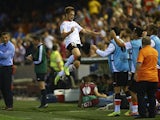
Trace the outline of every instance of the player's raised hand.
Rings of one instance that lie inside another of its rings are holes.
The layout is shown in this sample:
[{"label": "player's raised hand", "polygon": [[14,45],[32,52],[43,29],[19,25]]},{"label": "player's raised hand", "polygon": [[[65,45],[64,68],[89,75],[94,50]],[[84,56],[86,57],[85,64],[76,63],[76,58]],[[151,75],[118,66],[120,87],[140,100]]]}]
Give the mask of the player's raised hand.
[{"label": "player's raised hand", "polygon": [[110,33],[111,38],[115,38],[116,36],[116,34],[114,30],[111,30]]},{"label": "player's raised hand", "polygon": [[33,59],[32,55],[28,55],[26,58],[27,60],[32,61]]},{"label": "player's raised hand", "polygon": [[95,53],[96,51],[98,48],[97,49],[96,45],[91,45],[91,48]]}]

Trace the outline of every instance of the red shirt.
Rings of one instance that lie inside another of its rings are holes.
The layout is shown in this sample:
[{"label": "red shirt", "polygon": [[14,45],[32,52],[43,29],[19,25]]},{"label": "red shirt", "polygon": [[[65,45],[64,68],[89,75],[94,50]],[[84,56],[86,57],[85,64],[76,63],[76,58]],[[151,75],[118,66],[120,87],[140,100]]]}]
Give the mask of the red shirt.
[{"label": "red shirt", "polygon": [[89,83],[84,83],[80,85],[80,90],[83,96],[90,95],[95,95],[94,90],[97,88],[95,84],[91,82]]}]

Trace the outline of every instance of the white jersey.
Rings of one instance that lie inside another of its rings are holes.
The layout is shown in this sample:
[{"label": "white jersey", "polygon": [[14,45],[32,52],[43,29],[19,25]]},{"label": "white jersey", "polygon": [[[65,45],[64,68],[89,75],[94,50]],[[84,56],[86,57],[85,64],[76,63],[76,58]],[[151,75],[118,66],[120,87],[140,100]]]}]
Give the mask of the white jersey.
[{"label": "white jersey", "polygon": [[48,36],[44,38],[44,40],[45,44],[48,49],[52,50],[54,37],[50,35],[48,35]]},{"label": "white jersey", "polygon": [[70,32],[72,27],[74,27],[74,31],[70,34],[64,39],[66,46],[67,47],[70,43],[81,44],[79,33],[83,28],[77,23],[74,21],[64,21],[60,26],[60,30],[61,34],[63,32]]}]

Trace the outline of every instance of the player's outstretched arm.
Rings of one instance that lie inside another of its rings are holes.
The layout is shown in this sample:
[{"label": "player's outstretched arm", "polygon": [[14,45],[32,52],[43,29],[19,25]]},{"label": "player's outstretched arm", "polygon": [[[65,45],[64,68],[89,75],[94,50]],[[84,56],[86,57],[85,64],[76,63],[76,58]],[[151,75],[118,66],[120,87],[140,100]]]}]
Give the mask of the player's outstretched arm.
[{"label": "player's outstretched arm", "polygon": [[113,29],[110,33],[111,38],[114,39],[118,46],[122,47],[126,47],[125,46],[124,42],[116,37],[116,34],[114,30]]},{"label": "player's outstretched arm", "polygon": [[102,34],[100,32],[96,32],[88,29],[82,29],[81,32],[85,34],[88,34],[92,36],[98,36],[96,35],[100,36]]}]

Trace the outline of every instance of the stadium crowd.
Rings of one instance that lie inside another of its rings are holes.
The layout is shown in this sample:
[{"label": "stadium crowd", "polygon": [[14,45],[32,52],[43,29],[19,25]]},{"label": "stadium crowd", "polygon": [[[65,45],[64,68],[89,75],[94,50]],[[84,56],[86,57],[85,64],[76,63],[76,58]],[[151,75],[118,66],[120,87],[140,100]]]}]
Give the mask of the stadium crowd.
[{"label": "stadium crowd", "polygon": [[[60,52],[64,60],[67,56],[62,40],[60,36],[59,27],[60,23],[64,20],[64,7],[69,4],[75,6],[76,12],[75,21],[79,23],[80,25],[92,30],[101,32],[101,36],[94,37],[86,36],[82,35],[82,44],[84,45],[83,49],[84,53],[83,56],[92,56],[92,51],[88,51],[90,44],[94,44],[99,46],[103,48],[105,42],[109,40],[110,38],[109,32],[112,28],[117,27],[120,29],[125,29],[127,28],[131,30],[138,26],[145,30],[146,25],[153,23],[158,27],[160,26],[159,18],[160,12],[160,6],[158,0],[137,0],[133,1],[117,0],[114,1],[110,0],[104,0],[106,1],[100,0],[99,1],[93,0],[88,0],[86,3],[80,0],[76,1],[78,5],[73,4],[76,2],[67,3],[64,0],[62,4],[54,2],[48,1],[48,3],[42,0],[31,3],[22,2],[19,0],[16,4],[9,2],[5,1],[0,4],[4,4],[1,9],[0,18],[0,31],[8,31],[12,33],[12,40],[16,47],[16,54],[14,60],[16,64],[23,64],[25,60],[24,57],[29,54],[33,46],[32,47],[31,41],[30,34],[41,34],[47,49],[51,49],[54,43],[58,43],[60,46]],[[29,6],[28,11],[25,9],[24,4],[26,4]],[[9,11],[9,7],[11,7],[15,10]],[[50,6],[53,4],[54,7]],[[44,9],[41,8],[44,7]]]},{"label": "stadium crowd", "polygon": [[[0,29],[2,31],[9,31],[12,33],[14,40],[13,40],[17,47],[17,52],[15,58],[15,62],[24,62],[24,58],[23,56],[29,52],[31,48],[30,41],[28,37],[30,33],[42,34],[44,38],[44,41],[47,47],[52,47],[52,42],[59,42],[61,38],[59,36],[59,26],[62,21],[64,17],[63,10],[65,6],[60,6],[56,9],[51,7],[51,1],[48,1],[48,4],[41,0],[41,2],[29,3],[23,3],[18,0],[16,5],[12,2],[8,4],[4,2],[1,3],[4,7],[1,8],[0,20],[1,24]],[[101,31],[101,38],[94,37],[96,38],[91,38],[87,36],[83,36],[82,41],[84,45],[88,46],[88,44],[101,44],[98,42],[103,42],[107,39],[109,39],[109,35],[108,33],[114,26],[118,27],[121,29],[130,28],[132,31],[135,26],[146,27],[144,26],[152,22],[153,22],[159,26],[159,3],[152,0],[148,6],[147,0],[137,0],[133,3],[130,1],[123,1],[125,0],[117,1],[113,1],[109,0],[103,1],[98,1],[99,5],[95,4],[95,8],[88,5],[91,0],[85,2],[77,1],[79,5],[84,6],[80,8],[74,5],[77,11],[76,15],[75,20],[83,26],[92,30],[97,31]],[[24,4],[28,4],[29,8],[29,11],[26,11]],[[7,8],[11,7],[12,4],[12,8],[15,8],[14,11],[9,11]],[[66,58],[65,52],[61,52],[63,57]],[[62,47],[60,50],[64,50],[62,41],[61,43]],[[86,47],[84,47],[85,53],[88,52]],[[43,10],[41,7],[43,7],[42,4],[45,5]],[[35,6],[33,10],[33,5]],[[57,6],[56,4],[52,6]],[[48,31],[48,36],[47,34]]]},{"label": "stadium crowd", "polygon": [[[110,41],[113,37],[115,39],[111,34],[111,30],[122,32],[122,38],[123,36],[126,43],[127,41],[128,33],[131,37],[131,33],[135,31],[135,28],[138,29],[137,33],[140,38],[146,35],[156,35],[160,39],[160,1],[158,0],[122,0],[89,0],[85,1],[79,0],[70,4],[65,1],[64,3],[60,5],[56,8],[58,1],[52,8],[51,4],[55,2],[48,1],[48,4],[42,4],[46,2],[40,0],[39,4],[35,3],[26,3],[29,7],[29,12],[22,8],[24,4],[19,0],[18,2],[21,7],[12,3],[8,4],[6,2],[0,3],[7,7],[1,8],[2,11],[4,8],[4,11],[0,13],[0,31],[10,31],[12,34],[12,38],[11,40],[15,46],[15,50],[14,63],[16,65],[30,64],[30,62],[26,61],[25,57],[31,54],[34,48],[32,41],[32,35],[38,35],[42,36],[43,42],[47,50],[47,54],[48,62],[51,63],[51,56],[53,52],[53,47],[55,51],[55,45],[57,46],[56,50],[58,49],[63,61],[71,54],[66,50],[65,45],[60,33],[60,25],[63,21],[65,17],[64,14],[64,9],[68,4],[72,6],[76,9],[75,21],[85,28],[96,32],[100,32],[100,36],[92,36],[81,34],[81,41],[83,45],[81,51],[83,57],[96,57],[97,50],[105,51],[110,43]],[[116,105],[118,106],[113,114],[108,115],[111,116],[118,116],[121,114],[116,112],[119,110],[119,101],[116,101]],[[152,28],[149,30],[154,30],[157,32],[149,34],[148,28],[152,24]],[[16,9],[10,12],[7,8],[13,5]],[[131,102],[130,96],[127,91],[123,91],[128,95],[127,97],[128,102]],[[32,8],[30,7],[35,4],[39,5],[39,7]],[[117,93],[117,99],[115,100],[119,100],[119,93]],[[58,66],[61,71],[63,66]],[[52,69],[53,64],[49,64]],[[92,46],[92,45],[98,46],[96,48]],[[43,9],[48,5],[47,9]],[[102,90],[101,93],[105,93]],[[149,117],[155,117],[154,115]],[[105,98],[106,96],[101,95]],[[101,55],[99,51],[100,57]],[[107,74],[111,74],[107,72]],[[105,68],[108,69],[108,67]]]}]

